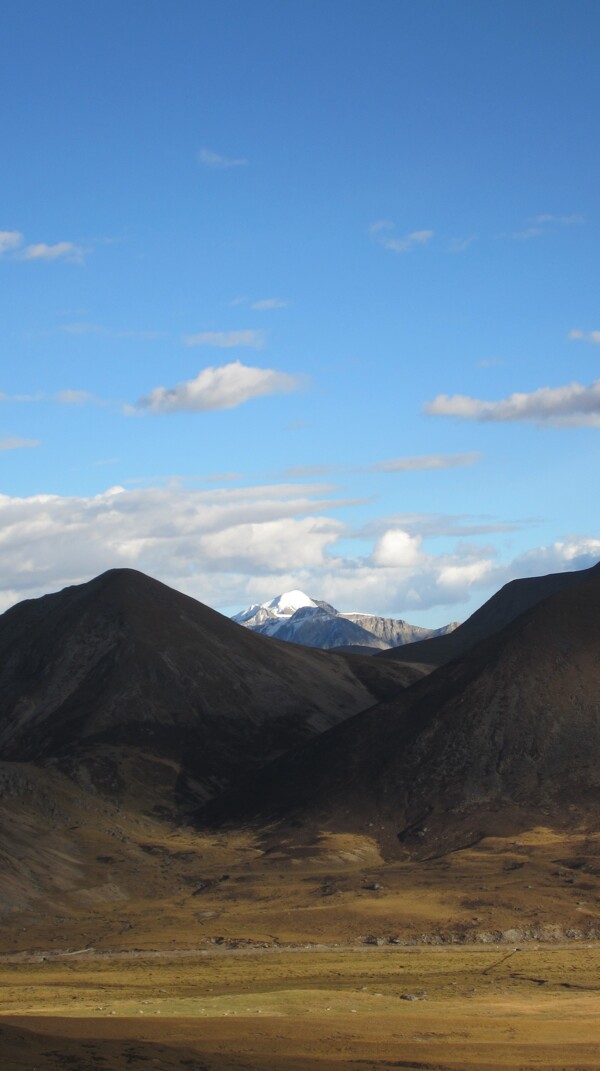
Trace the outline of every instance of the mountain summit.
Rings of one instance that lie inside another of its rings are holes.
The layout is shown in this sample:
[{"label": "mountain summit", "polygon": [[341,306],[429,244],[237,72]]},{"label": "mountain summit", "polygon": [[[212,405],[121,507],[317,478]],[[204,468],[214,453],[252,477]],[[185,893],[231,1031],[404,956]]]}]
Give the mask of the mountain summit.
[{"label": "mountain summit", "polygon": [[125,756],[130,755],[139,774],[143,754],[144,777],[156,778],[170,771],[181,771],[200,796],[211,795],[243,773],[375,702],[414,678],[414,670],[401,666],[372,665],[373,660],[327,653],[278,643],[240,627],[208,607],[133,569],[114,569],[80,586],[15,605],[0,617],[0,759],[15,761],[55,761],[103,784],[118,784]]},{"label": "mountain summit", "polygon": [[265,603],[252,605],[231,619],[252,631],[293,643],[325,649],[343,648],[350,651],[372,653],[447,634],[457,627],[457,622],[436,630],[416,626],[402,620],[355,612],[342,613],[326,602],[313,599],[300,590],[293,590],[280,595]]}]

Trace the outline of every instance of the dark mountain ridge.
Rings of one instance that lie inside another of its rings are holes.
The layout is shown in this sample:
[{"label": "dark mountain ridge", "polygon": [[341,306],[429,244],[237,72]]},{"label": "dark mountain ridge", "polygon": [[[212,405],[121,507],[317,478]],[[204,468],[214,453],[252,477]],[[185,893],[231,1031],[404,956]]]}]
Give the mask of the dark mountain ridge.
[{"label": "dark mountain ridge", "polygon": [[415,670],[398,667],[381,671],[367,660],[295,647],[257,636],[195,600],[131,569],[109,570],[88,583],[15,606],[0,617],[0,759],[38,762],[58,758],[75,762],[104,748],[118,765],[123,747],[135,748],[182,764],[203,794],[216,791],[236,777],[374,702],[415,678]]},{"label": "dark mountain ridge", "polygon": [[600,570],[600,562],[591,569],[559,573],[514,580],[505,585],[465,621],[449,633],[410,643],[381,653],[378,658],[435,666],[443,665],[465,653],[472,645],[498,632],[528,609],[552,595],[578,584],[589,575]]},{"label": "dark mountain ridge", "polygon": [[579,581],[528,609],[501,631],[473,646],[466,654],[432,673],[393,700],[358,715],[270,766],[236,793],[217,802],[202,815],[210,821],[240,822],[253,817],[260,823],[303,824],[321,829],[349,829],[364,833],[374,826],[390,848],[430,854],[479,838],[502,823],[518,827],[534,821],[562,823],[596,822],[600,805],[600,568],[581,572]]}]

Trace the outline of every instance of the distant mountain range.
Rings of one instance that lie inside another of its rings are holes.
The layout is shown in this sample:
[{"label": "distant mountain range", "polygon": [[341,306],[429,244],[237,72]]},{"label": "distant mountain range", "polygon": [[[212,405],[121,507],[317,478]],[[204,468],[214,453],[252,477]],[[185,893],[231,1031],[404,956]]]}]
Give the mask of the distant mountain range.
[{"label": "distant mountain range", "polygon": [[324,649],[339,649],[368,654],[448,634],[459,625],[455,622],[435,630],[412,625],[403,620],[360,613],[342,613],[326,602],[315,600],[297,589],[282,594],[265,603],[252,605],[231,619],[254,632],[289,642]]}]

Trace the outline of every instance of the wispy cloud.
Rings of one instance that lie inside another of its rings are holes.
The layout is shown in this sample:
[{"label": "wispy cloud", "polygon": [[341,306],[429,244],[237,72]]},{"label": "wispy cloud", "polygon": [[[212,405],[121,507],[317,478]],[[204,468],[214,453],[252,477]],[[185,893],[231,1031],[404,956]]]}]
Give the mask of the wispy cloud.
[{"label": "wispy cloud", "polygon": [[479,452],[473,451],[468,453],[451,455],[441,454],[414,456],[407,456],[380,461],[369,466],[369,471],[386,473],[399,472],[413,472],[437,469],[444,469],[470,466],[479,462],[483,455]]},{"label": "wispy cloud", "polygon": [[0,256],[7,254],[13,259],[24,261],[44,261],[49,262],[62,260],[82,264],[88,251],[81,246],[69,241],[62,241],[54,244],[40,243],[30,243],[24,246],[25,238],[21,232],[14,230],[12,231],[0,231]]},{"label": "wispy cloud", "polygon": [[49,245],[45,243],[40,243],[28,245],[19,253],[20,259],[28,261],[48,261],[65,260],[76,263],[83,263],[85,256],[85,250],[81,247],[71,242],[63,241],[53,245]]},{"label": "wispy cloud", "polygon": [[247,330],[211,331],[197,333],[184,336],[184,344],[189,347],[200,346],[206,346],[223,349],[230,348],[251,348],[257,350],[264,348],[266,340],[266,334],[264,330],[252,329]]},{"label": "wispy cloud", "polygon": [[257,300],[252,300],[246,294],[233,299],[228,303],[233,307],[247,305],[251,310],[258,311],[269,311],[275,309],[284,308],[288,306],[288,301],[281,298],[274,297]]},{"label": "wispy cloud", "polygon": [[37,391],[39,392],[27,393],[19,393],[11,396],[7,395],[0,395],[0,397],[21,403],[26,403],[42,401],[47,398],[47,394],[44,392]]},{"label": "wispy cloud", "polygon": [[484,358],[476,361],[476,367],[481,368],[486,368],[499,367],[505,365],[505,360],[501,358]]},{"label": "wispy cloud", "polygon": [[485,515],[429,513],[401,513],[377,518],[368,522],[364,526],[352,533],[357,539],[377,538],[385,531],[391,528],[400,528],[414,535],[418,535],[424,538],[451,537],[458,538],[497,534],[521,530],[530,527],[537,522],[530,518],[506,522],[493,516]]},{"label": "wispy cloud", "polygon": [[586,331],[578,329],[572,329],[567,336],[569,340],[582,340],[596,344],[600,344],[600,330]]},{"label": "wispy cloud", "polygon": [[563,215],[547,214],[541,214],[529,218],[531,222],[538,225],[555,224],[570,226],[571,225],[579,225],[585,223],[585,217],[580,214]]},{"label": "wispy cloud", "polygon": [[308,464],[306,465],[299,465],[290,467],[279,474],[283,479],[306,479],[321,478],[331,474],[336,468],[336,466],[327,464]]},{"label": "wispy cloud", "polygon": [[50,403],[65,406],[80,406],[89,405],[100,408],[123,410],[124,404],[122,400],[111,398],[103,398],[83,389],[66,388],[51,392],[41,391],[30,393],[17,393],[9,395],[0,393],[0,401],[7,401],[25,404],[38,403]]},{"label": "wispy cloud", "polygon": [[237,158],[227,157],[212,150],[206,147],[202,147],[197,154],[199,163],[204,167],[215,169],[223,169],[235,167],[246,166],[249,161],[245,158]]},{"label": "wispy cloud", "polygon": [[0,451],[36,447],[40,445],[40,441],[38,440],[22,438],[11,436],[0,437]]},{"label": "wispy cloud", "polygon": [[336,473],[400,473],[450,469],[460,467],[466,467],[479,463],[483,456],[481,452],[474,451],[463,454],[448,454],[416,455],[387,459],[367,465],[353,467],[336,464],[310,464],[293,466],[275,474],[281,478],[319,478]]},{"label": "wispy cloud", "polygon": [[400,237],[394,236],[395,224],[389,220],[379,220],[372,224],[369,229],[370,236],[384,248],[399,254],[406,253],[417,247],[425,245],[430,241],[434,234],[433,230],[426,230],[414,231]]},{"label": "wispy cloud", "polygon": [[462,239],[455,238],[450,241],[448,247],[448,251],[452,253],[460,253],[466,251],[473,243],[477,241],[478,235],[471,235]]},{"label": "wispy cloud", "polygon": [[520,230],[512,232],[508,235],[503,235],[500,237],[508,237],[514,240],[521,241],[526,241],[541,236],[544,232],[543,228],[539,226],[531,226]]},{"label": "wispy cloud", "polygon": [[11,252],[20,247],[23,241],[23,235],[17,231],[0,231],[0,255],[1,255],[7,252]]},{"label": "wispy cloud", "polygon": [[433,415],[453,416],[459,419],[486,422],[506,422],[525,421],[557,427],[600,427],[600,379],[589,386],[574,383],[555,388],[545,387],[529,393],[515,393],[499,401],[486,401],[464,395],[439,395],[425,405],[424,412]]},{"label": "wispy cloud", "polygon": [[103,401],[85,390],[64,389],[53,393],[41,392],[8,395],[4,394],[0,394],[0,400],[7,400],[20,403],[36,403],[50,401],[63,405],[82,405],[92,402],[98,405],[113,405],[118,403]]},{"label": "wispy cloud", "polygon": [[300,377],[270,369],[245,366],[239,360],[223,366],[205,368],[194,379],[182,382],[171,388],[157,387],[137,403],[137,409],[149,409],[152,413],[197,412],[234,408],[256,397],[289,392],[299,389],[302,384]]},{"label": "wispy cloud", "polygon": [[267,311],[287,307],[288,303],[286,300],[278,298],[268,298],[256,301],[250,304],[250,308],[256,311]]},{"label": "wispy cloud", "polygon": [[585,217],[579,214],[560,215],[545,213],[529,217],[524,228],[512,232],[500,234],[499,238],[508,238],[519,241],[527,240],[539,237],[556,227],[578,225],[585,223]]},{"label": "wispy cloud", "polygon": [[82,321],[62,325],[57,329],[63,333],[75,336],[98,335],[108,338],[119,339],[140,339],[150,341],[165,337],[165,332],[153,330],[119,329],[112,329],[98,324]]},{"label": "wispy cloud", "polygon": [[60,404],[81,406],[93,400],[93,396],[89,392],[82,390],[65,389],[56,393],[53,398]]}]

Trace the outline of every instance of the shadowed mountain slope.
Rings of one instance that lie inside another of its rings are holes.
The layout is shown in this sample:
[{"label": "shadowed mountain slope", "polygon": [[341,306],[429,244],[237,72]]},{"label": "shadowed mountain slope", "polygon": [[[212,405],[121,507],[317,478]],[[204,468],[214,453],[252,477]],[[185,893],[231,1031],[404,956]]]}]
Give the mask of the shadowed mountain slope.
[{"label": "shadowed mountain slope", "polygon": [[238,823],[256,815],[263,822],[301,822],[324,829],[339,828],[365,832],[373,826],[389,844],[428,854],[448,849],[507,823],[509,827],[548,815],[558,824],[597,821],[600,798],[600,569],[582,573],[580,582],[526,611],[499,633],[473,647],[464,657],[435,671],[394,700],[363,713],[267,768],[241,790],[204,812],[207,818]]},{"label": "shadowed mountain slope", "polygon": [[110,764],[91,778],[105,788],[118,783],[123,748],[132,748],[168,763],[181,764],[202,795],[218,790],[237,776],[392,693],[414,679],[416,671],[406,667],[372,667],[372,660],[339,656],[285,644],[257,636],[200,603],[134,570],[112,570],[88,583],[15,606],[0,617],[0,758],[7,760],[79,762],[110,753]]},{"label": "shadowed mountain slope", "polygon": [[515,580],[505,585],[464,622],[449,633],[414,642],[381,653],[378,658],[435,666],[440,666],[462,655],[474,644],[498,632],[528,609],[552,595],[570,588],[596,572],[600,572],[600,563],[590,569]]}]

